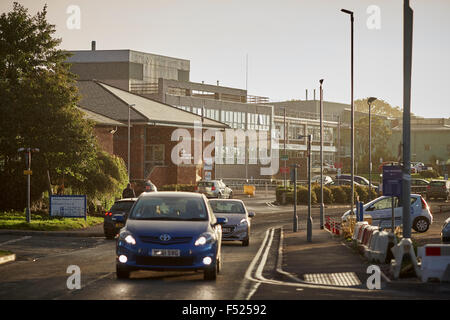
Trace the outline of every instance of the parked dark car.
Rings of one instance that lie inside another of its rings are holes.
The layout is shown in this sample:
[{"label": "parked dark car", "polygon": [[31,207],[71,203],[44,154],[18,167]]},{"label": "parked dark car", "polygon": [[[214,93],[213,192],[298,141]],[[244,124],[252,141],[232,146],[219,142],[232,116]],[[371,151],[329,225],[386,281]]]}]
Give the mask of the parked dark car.
[{"label": "parked dark car", "polygon": [[426,195],[428,200],[433,198],[438,199],[443,199],[444,201],[448,199],[450,191],[450,181],[444,180],[431,180],[429,185],[427,187]]},{"label": "parked dark car", "polygon": [[[331,182],[325,185],[330,186],[337,186],[346,185],[351,186],[351,179],[344,179],[338,178],[340,179],[336,179]],[[358,182],[354,181],[354,185],[356,186],[361,185]]]},{"label": "parked dark car", "polygon": [[450,217],[446,219],[442,228],[441,235],[441,239],[442,243],[450,243]]},{"label": "parked dark car", "polygon": [[415,179],[411,179],[411,193],[420,194],[424,194],[427,192],[427,188],[429,184],[429,183],[427,180],[423,179],[417,179],[413,178]]},{"label": "parked dark car", "polygon": [[[356,175],[354,175],[354,181],[358,183],[360,185],[369,187],[369,180],[364,177]],[[351,175],[347,174],[342,174],[336,178],[341,179],[351,180]],[[378,192],[378,186],[377,186],[372,183],[372,189]]]},{"label": "parked dark car", "polygon": [[114,217],[119,215],[124,217],[125,222],[131,209],[134,203],[136,202],[137,198],[127,198],[121,199],[116,201],[110,209],[105,213],[104,220],[104,234],[107,239],[112,239],[118,234],[120,229],[124,226],[124,223],[115,222],[113,218]]}]

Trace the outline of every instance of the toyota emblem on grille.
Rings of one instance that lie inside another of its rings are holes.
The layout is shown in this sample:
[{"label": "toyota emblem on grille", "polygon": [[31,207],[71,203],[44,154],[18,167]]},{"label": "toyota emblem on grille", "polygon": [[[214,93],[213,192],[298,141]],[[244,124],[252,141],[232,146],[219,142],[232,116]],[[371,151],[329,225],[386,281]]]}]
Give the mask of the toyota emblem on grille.
[{"label": "toyota emblem on grille", "polygon": [[163,234],[160,236],[160,240],[163,241],[169,241],[171,238],[171,236],[167,234]]}]

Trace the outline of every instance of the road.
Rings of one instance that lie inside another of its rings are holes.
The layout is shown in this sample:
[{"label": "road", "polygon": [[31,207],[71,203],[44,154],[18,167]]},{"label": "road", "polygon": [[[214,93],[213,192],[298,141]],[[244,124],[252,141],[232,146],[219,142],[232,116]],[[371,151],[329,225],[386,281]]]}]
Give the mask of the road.
[{"label": "road", "polygon": [[[244,198],[250,211],[255,211],[256,215],[252,223],[252,234],[250,246],[244,248],[239,242],[223,243],[223,252],[224,266],[216,281],[204,281],[202,272],[161,272],[143,271],[133,272],[129,280],[117,280],[115,274],[115,241],[102,238],[85,238],[13,235],[0,234],[0,249],[10,250],[16,253],[17,261],[0,266],[0,300],[10,299],[83,300],[147,299],[152,300],[210,300],[258,299],[279,300],[306,299],[341,299],[346,296],[342,292],[288,284],[285,279],[280,279],[275,271],[279,237],[274,230],[281,227],[288,228],[292,225],[292,210],[288,207],[273,207],[267,205],[267,199],[261,198],[250,199]],[[420,297],[413,293],[388,291],[369,293],[364,291],[351,293],[354,299],[376,298],[381,299]],[[81,290],[71,290],[67,289],[67,280],[70,275],[66,269],[71,265],[77,265],[81,271]],[[304,229],[306,212],[303,208],[299,208],[299,226]],[[328,209],[327,214],[341,214],[343,209]],[[315,227],[319,221],[316,208],[313,212]],[[271,281],[254,280],[258,276]],[[268,234],[272,234],[269,247]]]}]

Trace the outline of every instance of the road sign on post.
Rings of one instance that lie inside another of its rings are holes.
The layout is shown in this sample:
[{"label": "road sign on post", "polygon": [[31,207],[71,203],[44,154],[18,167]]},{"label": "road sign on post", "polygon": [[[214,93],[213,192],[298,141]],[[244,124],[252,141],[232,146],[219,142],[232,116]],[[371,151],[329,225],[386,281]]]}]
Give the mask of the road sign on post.
[{"label": "road sign on post", "polygon": [[382,192],[384,196],[401,197],[402,193],[402,167],[398,165],[394,165],[392,166],[383,166],[383,188]]}]

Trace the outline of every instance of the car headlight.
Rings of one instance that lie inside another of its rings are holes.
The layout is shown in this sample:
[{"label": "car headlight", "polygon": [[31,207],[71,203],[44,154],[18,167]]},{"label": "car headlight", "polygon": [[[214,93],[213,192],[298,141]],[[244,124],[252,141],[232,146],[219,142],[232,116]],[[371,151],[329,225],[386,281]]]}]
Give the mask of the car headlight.
[{"label": "car headlight", "polygon": [[240,221],[239,226],[247,226],[248,224],[248,222],[246,218],[244,218]]},{"label": "car headlight", "polygon": [[200,236],[195,242],[195,246],[202,246],[212,242],[214,239],[214,235],[208,232],[201,234]]},{"label": "car headlight", "polygon": [[124,241],[129,244],[134,245],[136,244],[136,241],[134,237],[128,232],[122,232],[119,237],[119,239]]}]

